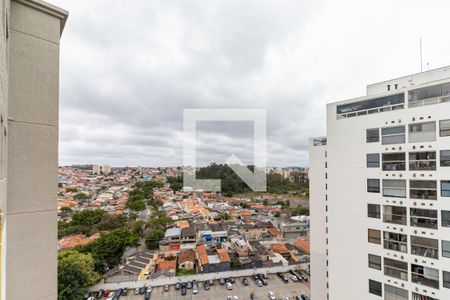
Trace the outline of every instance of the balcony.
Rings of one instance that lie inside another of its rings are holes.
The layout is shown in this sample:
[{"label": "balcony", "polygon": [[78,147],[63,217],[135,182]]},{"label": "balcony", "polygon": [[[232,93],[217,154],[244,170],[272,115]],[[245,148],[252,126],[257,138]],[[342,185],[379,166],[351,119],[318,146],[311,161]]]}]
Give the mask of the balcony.
[{"label": "balcony", "polygon": [[408,105],[409,107],[410,108],[423,106],[436,104],[450,102],[450,96],[448,95],[445,96],[442,96],[429,98],[425,99],[411,101],[410,100]]}]

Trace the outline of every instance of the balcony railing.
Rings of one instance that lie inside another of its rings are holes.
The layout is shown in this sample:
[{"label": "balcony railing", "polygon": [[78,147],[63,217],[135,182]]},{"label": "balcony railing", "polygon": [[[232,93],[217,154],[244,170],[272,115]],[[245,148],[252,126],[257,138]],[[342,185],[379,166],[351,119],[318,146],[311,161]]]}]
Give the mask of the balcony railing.
[{"label": "balcony railing", "polygon": [[390,214],[385,214],[387,213],[383,214],[383,222],[388,223],[390,223],[402,225],[406,225],[407,223],[407,217],[406,215]]},{"label": "balcony railing", "polygon": [[395,110],[402,109],[404,108],[404,104],[402,102],[401,104],[389,105],[368,109],[351,112],[345,113],[337,114],[337,119],[341,119],[371,114],[389,111]]},{"label": "balcony railing", "polygon": [[411,254],[426,257],[436,259],[438,259],[438,249],[436,248],[427,247],[419,245],[411,244]]},{"label": "balcony railing", "polygon": [[407,243],[404,243],[396,241],[388,240],[384,240],[384,248],[389,250],[396,251],[400,252],[407,253]]},{"label": "balcony railing", "polygon": [[439,279],[437,278],[432,278],[426,277],[422,274],[413,272],[411,277],[411,281],[418,284],[430,287],[435,289],[439,289]]},{"label": "balcony railing", "polygon": [[409,108],[415,107],[419,107],[421,106],[437,104],[441,103],[450,102],[450,96],[446,95],[447,96],[442,96],[424,99],[412,101],[409,101],[409,105],[408,103]]}]

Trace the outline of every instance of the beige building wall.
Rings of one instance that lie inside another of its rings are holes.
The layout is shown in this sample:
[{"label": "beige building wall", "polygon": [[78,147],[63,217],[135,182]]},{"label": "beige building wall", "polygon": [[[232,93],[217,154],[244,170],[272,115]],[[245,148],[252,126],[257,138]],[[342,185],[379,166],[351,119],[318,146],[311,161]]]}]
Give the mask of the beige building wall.
[{"label": "beige building wall", "polygon": [[2,170],[0,178],[0,207],[3,215],[2,240],[1,299],[57,299],[57,260],[56,256],[57,228],[57,208],[56,204],[58,153],[59,49],[60,36],[67,17],[67,12],[39,0],[0,0],[1,15],[0,36],[0,99],[2,123]]}]

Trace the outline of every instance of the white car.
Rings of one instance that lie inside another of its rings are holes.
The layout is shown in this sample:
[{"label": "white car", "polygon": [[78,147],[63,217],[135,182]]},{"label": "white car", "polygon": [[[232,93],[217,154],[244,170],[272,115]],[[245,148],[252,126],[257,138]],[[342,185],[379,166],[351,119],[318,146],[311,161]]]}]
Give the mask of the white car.
[{"label": "white car", "polygon": [[276,298],[273,292],[271,291],[269,291],[268,296],[270,300],[276,300]]},{"label": "white car", "polygon": [[297,276],[293,275],[290,276],[290,277],[292,281],[297,282],[299,281],[297,280],[299,280]]},{"label": "white car", "polygon": [[233,288],[232,284],[229,282],[227,282],[226,285],[226,287],[228,290],[232,290]]},{"label": "white car", "polygon": [[235,295],[234,297],[233,295],[233,300],[239,300],[239,298]]}]

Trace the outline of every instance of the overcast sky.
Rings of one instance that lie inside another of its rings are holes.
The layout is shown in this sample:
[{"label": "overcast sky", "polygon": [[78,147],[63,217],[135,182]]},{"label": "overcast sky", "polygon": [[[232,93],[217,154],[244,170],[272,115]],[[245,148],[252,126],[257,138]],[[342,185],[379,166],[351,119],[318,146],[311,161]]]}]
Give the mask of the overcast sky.
[{"label": "overcast sky", "polygon": [[[423,39],[424,66],[435,68],[450,64],[450,41],[448,37],[450,2],[446,0],[439,1],[385,0],[370,1],[228,0],[160,0],[93,0],[89,1],[49,0],[53,4],[63,7],[70,13],[61,41],[60,120],[60,164],[89,163],[108,163],[114,166],[172,166],[182,164],[183,108],[267,108],[268,164],[274,166],[308,166],[307,142],[309,137],[325,135],[325,103],[365,95],[365,85],[420,71],[419,56],[419,36]],[[251,160],[253,130],[250,122],[216,124],[206,122],[199,127],[198,163],[220,162],[233,153],[247,163]]]}]

